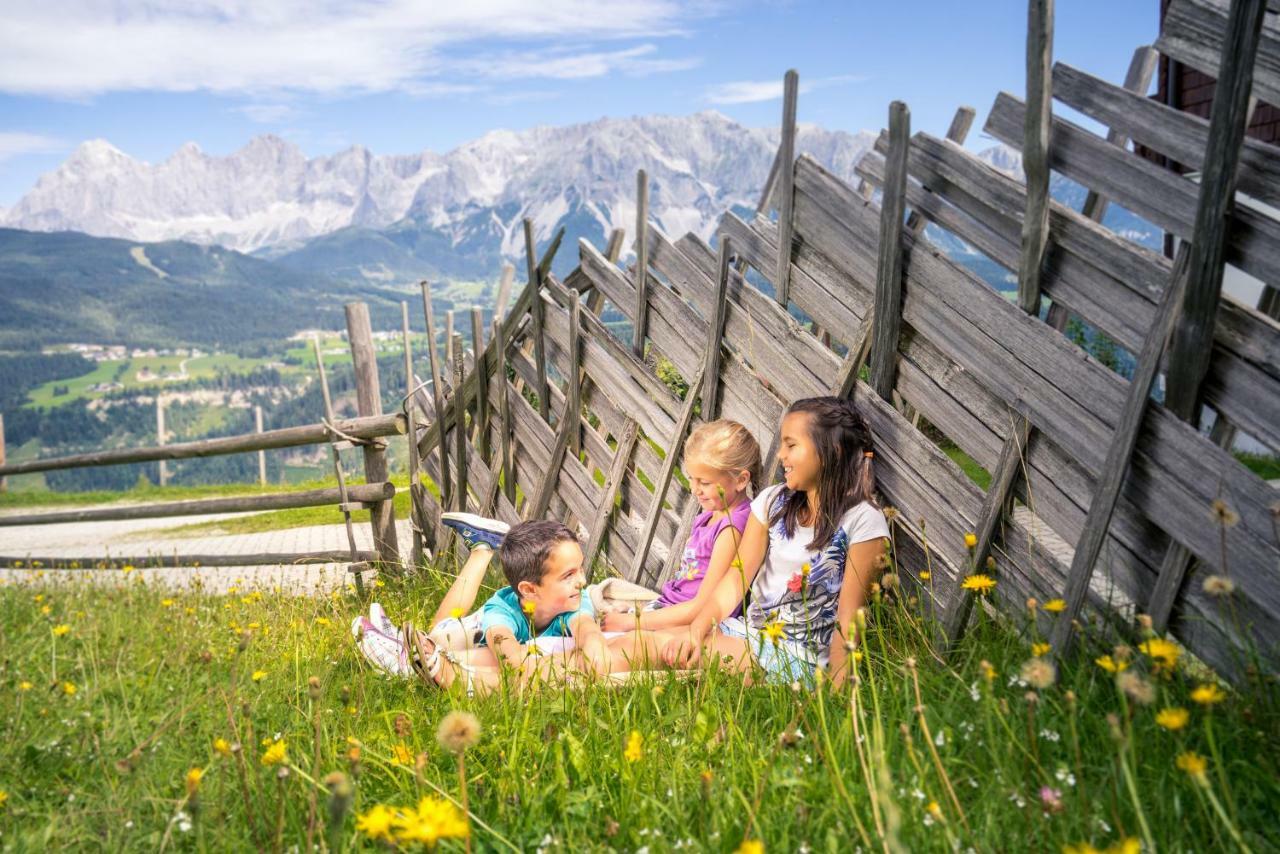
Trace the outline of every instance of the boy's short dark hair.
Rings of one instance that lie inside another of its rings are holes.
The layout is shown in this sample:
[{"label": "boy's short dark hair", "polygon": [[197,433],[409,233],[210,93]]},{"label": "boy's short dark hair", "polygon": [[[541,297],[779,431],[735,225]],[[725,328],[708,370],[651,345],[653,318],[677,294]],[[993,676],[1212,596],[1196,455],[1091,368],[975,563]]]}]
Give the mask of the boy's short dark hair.
[{"label": "boy's short dark hair", "polygon": [[518,590],[518,584],[524,580],[539,585],[545,572],[545,565],[553,549],[561,542],[577,542],[577,538],[573,531],[562,523],[550,520],[525,521],[513,526],[505,536],[499,551],[499,556],[505,577],[512,588]]}]

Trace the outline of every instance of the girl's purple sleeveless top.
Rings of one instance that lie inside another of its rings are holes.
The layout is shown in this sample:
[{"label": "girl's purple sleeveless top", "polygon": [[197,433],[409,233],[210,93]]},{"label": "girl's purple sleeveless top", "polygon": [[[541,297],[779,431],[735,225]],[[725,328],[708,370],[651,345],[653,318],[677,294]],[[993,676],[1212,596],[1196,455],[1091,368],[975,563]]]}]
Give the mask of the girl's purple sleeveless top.
[{"label": "girl's purple sleeveless top", "polygon": [[684,550],[680,565],[672,579],[664,585],[656,604],[660,606],[668,606],[691,600],[695,597],[703,581],[717,536],[731,523],[737,530],[737,536],[740,537],[750,515],[750,501],[744,501],[730,509],[729,514],[708,525],[714,511],[705,511],[695,518],[691,533]]}]

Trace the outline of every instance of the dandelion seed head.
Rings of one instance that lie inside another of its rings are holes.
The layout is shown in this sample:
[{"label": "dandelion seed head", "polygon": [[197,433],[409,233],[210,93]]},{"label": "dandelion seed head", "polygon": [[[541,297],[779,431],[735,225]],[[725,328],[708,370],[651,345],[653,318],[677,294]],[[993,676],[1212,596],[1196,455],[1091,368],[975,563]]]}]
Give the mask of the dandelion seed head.
[{"label": "dandelion seed head", "polygon": [[1235,583],[1229,578],[1222,575],[1214,574],[1206,577],[1202,584],[1203,591],[1208,595],[1216,597],[1223,597],[1231,595],[1235,590]]},{"label": "dandelion seed head", "polygon": [[475,715],[465,711],[453,711],[446,715],[440,722],[437,732],[437,740],[441,746],[452,753],[459,754],[474,746],[478,742],[481,732],[481,723]]}]

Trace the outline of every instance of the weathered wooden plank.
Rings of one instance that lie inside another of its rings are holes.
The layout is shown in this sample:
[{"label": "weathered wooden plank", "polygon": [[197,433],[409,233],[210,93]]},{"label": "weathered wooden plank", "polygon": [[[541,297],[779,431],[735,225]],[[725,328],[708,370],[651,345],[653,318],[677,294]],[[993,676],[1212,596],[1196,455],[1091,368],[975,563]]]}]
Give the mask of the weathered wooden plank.
[{"label": "weathered wooden plank", "polygon": [[1167,353],[1165,408],[1185,420],[1198,425],[1201,383],[1207,371],[1224,271],[1224,244],[1229,212],[1233,210],[1237,166],[1249,116],[1254,60],[1257,54],[1267,0],[1236,0],[1228,23],[1221,66],[1213,101],[1208,145],[1206,149],[1188,271],[1188,281],[1180,312],[1176,314]]},{"label": "weathered wooden plank", "polygon": [[526,216],[522,221],[528,274],[528,287],[532,288],[533,297],[531,301],[532,329],[535,351],[535,366],[538,372],[535,389],[538,399],[538,410],[544,421],[549,418],[547,383],[545,367],[545,338],[542,300],[537,298],[542,286],[542,274],[535,262],[536,255],[535,251],[532,220]]},{"label": "weathered wooden plank", "polygon": [[778,258],[774,273],[774,282],[777,301],[785,308],[790,300],[791,247],[793,231],[794,175],[796,121],[798,94],[798,74],[793,68],[784,74],[784,91],[780,146],[778,154],[780,183],[778,205],[779,244],[783,249]]},{"label": "weathered wooden plank", "polygon": [[[1144,102],[1159,58],[1157,53],[1152,47],[1140,46],[1135,51],[1126,74],[1122,92],[1131,93]],[[1097,222],[1103,221],[1108,204],[1107,199],[1093,190],[1089,190],[1081,210],[1084,216]],[[1121,148],[1126,148],[1130,137],[1112,125],[1107,134],[1107,142]],[[1055,66],[1053,86],[1055,96],[1061,100],[1057,70],[1059,66]]]},{"label": "weathered wooden plank", "polygon": [[453,493],[453,510],[464,512],[468,510],[468,489],[469,485],[467,453],[469,443],[466,419],[466,408],[467,396],[461,392],[464,378],[465,364],[461,335],[454,334],[451,345],[451,360],[453,376],[453,387],[455,450],[455,487]]},{"label": "weathered wooden plank", "polygon": [[[1166,11],[1160,36],[1155,46],[1163,54],[1199,70],[1213,78],[1219,78],[1230,6],[1229,0],[1173,0]],[[1280,104],[1280,20],[1273,14],[1270,20],[1264,20],[1261,43],[1256,57],[1254,93],[1259,100],[1272,104]]]},{"label": "weathered wooden plank", "polygon": [[1023,167],[1026,176],[1027,203],[1022,225],[1021,254],[1018,283],[1018,302],[1023,311],[1038,316],[1040,308],[1040,282],[1041,266],[1048,237],[1049,140],[1052,117],[1051,77],[1054,6],[1053,0],[1031,0],[1028,4],[1028,31],[1026,49],[1026,91],[1027,97],[1022,142]]},{"label": "weathered wooden plank", "polygon": [[701,410],[703,419],[709,421],[714,420],[718,411],[718,394],[720,378],[719,362],[722,350],[728,304],[727,292],[731,271],[729,260],[732,252],[731,240],[726,236],[721,236],[719,243],[717,269],[717,287],[714,304],[713,318],[708,333],[707,359],[703,372],[702,406]]},{"label": "weathered wooden plank", "polygon": [[[14,463],[0,467],[0,474],[11,475],[117,464],[196,458],[274,449],[325,444],[329,441],[328,429],[324,422],[247,434],[171,444],[160,447],[115,449]],[[333,425],[343,433],[358,439],[369,440],[405,434],[408,422],[403,414],[392,414],[336,420]]]},{"label": "weathered wooden plank", "polygon": [[[248,553],[203,555],[197,554],[178,555],[161,553],[131,556],[115,556],[107,559],[100,555],[86,557],[46,556],[0,556],[0,569],[29,568],[35,563],[48,570],[79,570],[112,569],[128,566],[134,566],[141,569],[158,568],[269,566],[279,565],[286,566],[335,563],[351,563],[353,555],[347,551],[333,550],[301,553]],[[354,555],[355,561],[366,562],[378,560],[377,552],[358,551]]]},{"label": "weathered wooden plank", "polygon": [[[358,413],[362,416],[374,416],[382,414],[379,378],[367,304],[355,302],[344,305],[349,341],[353,359]],[[375,550],[383,562],[392,567],[400,564],[393,502],[379,502],[370,506],[370,519]],[[366,483],[387,481],[388,473],[384,446],[371,444],[361,447]]]},{"label": "weathered wooden plank", "polygon": [[566,359],[568,370],[566,374],[567,391],[556,434],[551,450],[550,461],[534,500],[527,509],[526,518],[539,519],[545,514],[555,487],[566,451],[576,444],[579,449],[573,455],[576,460],[580,453],[580,439],[575,442],[575,434],[581,435],[581,396],[579,366],[581,350],[579,337],[580,319],[580,297],[575,291],[569,305],[569,351]]},{"label": "weathered wooden plank", "polygon": [[602,491],[601,499],[597,505],[596,514],[589,527],[590,534],[584,553],[584,564],[590,581],[596,558],[612,519],[620,487],[625,478],[626,471],[639,437],[638,423],[631,419],[618,441],[613,462],[606,478]]},{"label": "weathered wooden plank", "polygon": [[[512,457],[513,450],[512,445],[510,407],[507,394],[503,392],[499,394],[500,470],[502,477],[502,487],[507,500],[514,508],[516,496]],[[506,319],[499,319],[495,325],[492,341],[497,357],[494,381],[504,387],[508,381],[508,367],[504,331]]]},{"label": "weathered wooden plank", "polygon": [[[480,441],[479,448],[482,460],[487,464],[491,459],[491,452],[488,427],[490,420],[490,406],[488,398],[488,382],[479,382],[477,386],[477,403],[475,415],[476,422],[475,429]],[[471,307],[471,325],[476,363],[482,365],[487,363],[484,353],[486,347],[484,337],[483,315],[480,307]]]},{"label": "weathered wooden plank", "polygon": [[[1197,188],[1194,183],[1139,157],[1134,153],[1121,150],[1077,126],[1060,118],[1054,118],[1049,162],[1053,169],[1106,196],[1152,223],[1185,239],[1191,239],[1194,227]],[[1280,222],[1245,206],[1238,206],[1233,214],[1225,260],[1265,282],[1280,281]],[[1006,143],[1017,139],[1023,120],[1024,107],[1021,101],[1007,93],[999,93],[984,130]]]},{"label": "weathered wooden plank", "polygon": [[635,296],[632,349],[637,358],[644,360],[644,343],[647,331],[649,307],[648,294],[648,271],[647,244],[649,193],[649,185],[646,172],[640,169],[637,174],[636,259],[634,282]]},{"label": "weathered wooden plank", "polygon": [[[443,370],[437,353],[436,342],[436,328],[429,281],[425,279],[420,282],[425,320],[433,402],[437,420],[444,411]],[[448,455],[442,448],[440,452],[440,472],[441,478],[438,483],[442,493],[442,501],[446,507],[451,505],[451,496],[452,484],[450,476]],[[444,347],[448,348],[450,339],[446,338]]]},{"label": "weathered wooden plank", "polygon": [[[1192,113],[1180,111],[1145,96],[1145,92],[1127,91],[1072,66],[1059,63],[1054,70],[1054,95],[1063,103],[1112,128],[1112,132],[1166,155],[1195,171],[1202,170],[1210,121]],[[1239,164],[1238,189],[1261,201],[1273,204],[1280,200],[1280,155],[1274,147],[1254,138],[1246,137]]]},{"label": "weathered wooden plank", "polygon": [[[420,567],[424,552],[424,539],[425,521],[419,512],[423,486],[419,477],[419,460],[415,443],[417,434],[416,407],[410,404],[416,393],[416,377],[413,367],[409,322],[408,301],[401,301],[402,337],[406,391],[406,404],[404,408],[408,421],[407,443],[410,496],[410,516],[412,536],[411,566]],[[261,407],[256,407],[259,432],[261,431]],[[262,477],[265,482],[265,470]]]},{"label": "weathered wooden plank", "polygon": [[[0,528],[100,521],[111,521],[241,512],[253,512],[340,504],[340,490],[335,487],[297,492],[240,496],[172,502],[135,504],[125,506],[0,516]],[[353,504],[371,504],[392,499],[395,495],[395,486],[387,481],[369,484],[357,484],[347,487],[347,501]]]},{"label": "weathered wooden plank", "polygon": [[[705,376],[705,368],[700,368],[690,381],[683,406],[674,431],[670,437],[662,469],[654,483],[654,493],[647,512],[635,558],[628,576],[630,580],[639,582],[644,571],[667,491],[675,467],[680,459],[684,442],[694,417],[694,408],[699,400],[699,391]],[[710,341],[707,347],[718,347],[718,342]]]},{"label": "weathered wooden plank", "polygon": [[870,384],[883,399],[890,399],[895,381],[896,365],[901,327],[903,250],[902,239],[907,170],[907,155],[910,136],[910,113],[906,103],[895,101],[890,104],[889,117],[890,148],[879,222],[877,273],[870,359]]}]

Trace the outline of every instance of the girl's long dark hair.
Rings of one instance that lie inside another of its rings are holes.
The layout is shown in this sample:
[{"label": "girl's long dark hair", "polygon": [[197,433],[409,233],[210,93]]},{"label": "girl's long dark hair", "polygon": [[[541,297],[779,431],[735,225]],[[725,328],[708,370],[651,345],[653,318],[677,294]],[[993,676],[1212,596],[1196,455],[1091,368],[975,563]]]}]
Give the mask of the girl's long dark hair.
[{"label": "girl's long dark hair", "polygon": [[[821,549],[834,537],[840,520],[849,509],[865,501],[875,504],[875,481],[872,458],[872,438],[866,422],[858,412],[852,400],[828,396],[796,400],[784,414],[806,413],[810,416],[808,430],[820,463],[817,518],[813,520],[814,539],[806,548]],[[791,491],[784,486],[782,505],[770,521],[771,525],[781,520],[787,537],[794,536],[799,520],[807,511],[808,499],[803,491]]]}]

